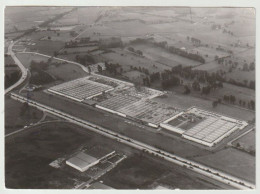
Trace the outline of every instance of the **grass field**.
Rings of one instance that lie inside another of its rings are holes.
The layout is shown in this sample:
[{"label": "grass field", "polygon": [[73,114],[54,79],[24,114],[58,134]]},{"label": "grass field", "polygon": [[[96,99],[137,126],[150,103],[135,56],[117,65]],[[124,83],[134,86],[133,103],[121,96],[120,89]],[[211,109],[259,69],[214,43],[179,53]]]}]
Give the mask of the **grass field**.
[{"label": "grass field", "polygon": [[223,83],[223,88],[213,91],[208,95],[211,96],[212,96],[216,98],[221,98],[225,95],[233,95],[235,96],[237,100],[236,104],[238,104],[238,101],[239,99],[247,101],[247,102],[251,100],[255,100],[255,90],[249,89],[250,88],[241,87],[226,83]]},{"label": "grass field", "polygon": [[51,40],[54,41],[60,41],[64,42],[68,41],[71,37],[70,33],[68,32],[70,31],[56,31],[58,32],[52,31],[38,31],[34,32],[28,36],[26,37],[32,40],[33,41],[39,41],[45,38],[46,39],[48,39],[48,37],[51,37]]},{"label": "grass field", "polygon": [[227,79],[233,79],[242,83],[244,83],[244,80],[247,80],[249,84],[250,81],[255,81],[256,77],[256,72],[254,71],[246,71],[236,70],[234,71],[230,72],[232,73],[227,73],[226,76]]},{"label": "grass field", "polygon": [[194,160],[223,171],[231,174],[232,175],[239,177],[246,180],[254,183],[255,181],[255,157],[252,156],[246,153],[232,148],[228,148],[220,151],[219,152],[194,158]]},{"label": "grass field", "polygon": [[25,110],[27,111],[22,112],[22,108],[24,105],[20,102],[14,100],[9,97],[5,97],[5,134],[8,134],[22,128],[26,125],[29,125],[30,123],[34,123],[39,121],[43,115],[43,112],[36,109],[32,107],[29,107]]},{"label": "grass field", "polygon": [[68,48],[63,49],[62,52],[66,52],[65,51],[68,53],[84,53],[84,52],[86,53],[96,49],[98,49],[98,47],[96,46],[90,46],[88,47],[82,47]]},{"label": "grass field", "polygon": [[31,128],[13,136],[6,138],[5,167],[6,176],[5,177],[7,188],[40,189],[40,188],[51,189],[72,188],[74,187],[75,179],[85,181],[89,178],[77,172],[72,172],[71,168],[65,171],[53,168],[48,164],[57,159],[65,155],[69,155],[75,152],[82,146],[92,147],[97,145],[107,147],[112,150],[115,150],[129,154],[132,153],[131,149],[122,145],[121,146],[116,142],[98,135],[91,133],[86,130],[72,124],[64,123],[50,123]]},{"label": "grass field", "polygon": [[34,26],[39,24],[50,19],[51,18],[55,17],[56,14],[59,14],[68,11],[72,9],[71,7],[58,7],[50,9],[49,7],[23,7],[23,9],[21,9],[18,5],[17,7],[13,7],[7,6],[5,10],[5,14],[6,20],[5,27],[7,32],[14,32],[15,30],[14,25],[19,30],[25,30],[33,27]]},{"label": "grass field", "polygon": [[176,65],[182,64],[182,66],[194,66],[200,64],[199,62],[182,57],[174,54],[172,54],[165,50],[161,48],[152,46],[153,45],[142,45],[138,44],[140,45],[135,45],[132,47],[136,50],[140,50],[142,51],[144,56],[153,61],[161,63],[171,67],[178,66]]},{"label": "grass field", "polygon": [[186,109],[192,106],[196,106],[203,109],[210,111],[219,113],[223,115],[225,115],[239,119],[247,121],[247,120],[251,120],[255,117],[255,113],[247,110],[236,107],[220,104],[217,107],[213,108],[212,105],[212,101],[203,99],[204,98],[198,97],[194,97],[190,95],[186,95],[174,93],[169,93],[167,98],[164,98],[158,97],[153,100],[172,105],[181,109]]},{"label": "grass field", "polygon": [[[78,78],[83,77],[87,75],[87,73],[82,70],[79,66],[69,63],[65,63],[58,60],[53,59],[52,61],[55,63],[62,63],[60,64],[55,64],[51,63],[46,71],[46,73],[47,73],[52,76],[57,80],[64,81],[69,81]],[[42,56],[41,55],[24,53],[18,53],[17,56],[18,58],[21,62],[26,68],[29,68],[32,60],[36,61],[37,62],[45,61],[45,62],[50,58]]]},{"label": "grass field", "polygon": [[140,56],[135,55],[127,51],[120,49],[114,49],[112,50],[116,52],[106,53],[100,55],[103,59],[104,60],[110,61],[114,63],[118,63],[123,66],[121,67],[126,71],[130,69],[130,66],[136,67],[139,68],[139,67],[148,69],[150,73],[153,72],[160,72],[165,70],[166,69],[170,69],[172,68],[168,66],[151,60]]},{"label": "grass field", "polygon": [[210,72],[215,72],[219,70],[221,70],[228,71],[228,67],[227,66],[218,64],[217,61],[213,61],[209,62],[205,64],[198,66],[192,69],[197,70],[202,70],[212,73]]},{"label": "grass field", "polygon": [[134,155],[120,163],[117,167],[100,179],[106,184],[111,186],[117,189],[151,189],[158,185],[162,184],[167,187],[173,189],[179,188],[180,189],[217,189],[220,187],[201,179],[190,172],[180,167],[173,168],[160,163],[147,157],[139,155]]},{"label": "grass field", "polygon": [[4,60],[5,65],[15,64],[15,63],[12,57],[10,56],[6,56],[5,55]]},{"label": "grass field", "polygon": [[235,147],[236,146],[238,142],[239,143],[240,147],[247,151],[255,151],[256,149],[256,133],[254,129],[253,131],[251,131],[245,135],[241,137],[232,143]]},{"label": "grass field", "polygon": [[63,48],[64,46],[64,42],[59,41],[45,40],[40,41],[36,40],[38,41],[33,41],[37,44],[33,45],[26,46],[28,52],[29,51],[34,52],[38,52],[44,54],[53,56],[55,51],[57,52]]}]

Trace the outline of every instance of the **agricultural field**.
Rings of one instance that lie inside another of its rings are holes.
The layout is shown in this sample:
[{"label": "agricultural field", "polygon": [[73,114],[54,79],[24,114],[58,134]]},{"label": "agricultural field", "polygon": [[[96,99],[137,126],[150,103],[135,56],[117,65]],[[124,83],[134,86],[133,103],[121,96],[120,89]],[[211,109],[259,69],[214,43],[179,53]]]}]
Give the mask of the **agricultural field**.
[{"label": "agricultural field", "polygon": [[193,158],[196,161],[203,163],[207,165],[223,171],[246,180],[254,183],[255,181],[255,157],[252,156],[247,153],[237,150],[233,148],[229,148],[221,150],[215,153],[202,156]]},{"label": "agricultural field", "polygon": [[239,100],[243,100],[247,101],[247,102],[251,100],[255,100],[255,90],[250,89],[248,88],[236,86],[227,83],[223,83],[223,88],[213,91],[208,95],[216,98],[223,98],[223,95],[235,95],[236,99],[236,103],[237,105]]},{"label": "agricultural field", "polygon": [[64,48],[62,51],[63,53],[66,52],[69,54],[71,53],[75,54],[76,53],[90,53],[92,51],[98,50],[98,47],[96,46],[85,46],[87,47],[82,47],[68,48]]},{"label": "agricultural field", "polygon": [[217,63],[217,61],[210,61],[210,62],[200,65],[192,69],[197,70],[201,70],[209,72],[209,73],[218,71],[219,70],[229,71],[228,70],[229,68],[227,66],[223,65]]},{"label": "agricultural field", "polygon": [[127,78],[133,82],[141,83],[143,82],[143,78],[147,77],[146,76],[144,73],[134,70],[132,71],[123,72],[123,76],[127,77]]},{"label": "agricultural field", "polygon": [[71,8],[69,7],[54,7],[50,9],[47,7],[33,7],[34,11],[32,13],[31,9],[33,8],[29,7],[21,9],[20,7],[6,7],[5,10],[5,18],[6,16],[5,25],[5,32],[10,32],[21,31],[29,29],[42,23],[52,18],[61,13],[71,10]]},{"label": "agricultural field", "polygon": [[129,71],[131,66],[139,68],[139,67],[148,69],[150,73],[155,72],[160,72],[166,69],[170,69],[172,68],[168,66],[158,62],[152,61],[144,57],[138,56],[127,51],[120,49],[113,49],[114,52],[104,53],[99,55],[101,58],[102,56],[102,61],[107,61],[120,64],[125,71]]},{"label": "agricultural field", "polygon": [[33,41],[48,40],[50,36],[50,40],[54,41],[58,41],[65,42],[71,39],[70,31],[57,31],[51,28],[53,30],[46,30],[48,29],[41,31],[41,30],[33,32],[33,33],[28,36],[24,36],[27,38],[31,39]]},{"label": "agricultural field", "polygon": [[35,45],[30,45],[26,46],[26,51],[33,52],[39,52],[39,53],[48,55],[53,56],[55,51],[56,52],[57,52],[61,50],[64,46],[64,42],[60,41],[44,40],[40,40],[38,41],[34,41],[35,43]]},{"label": "agricultural field", "polygon": [[174,54],[168,52],[161,48],[150,45],[143,45],[137,44],[139,45],[133,45],[132,47],[136,50],[140,50],[143,52],[143,56],[144,56],[152,61],[160,63],[170,67],[178,66],[176,65],[182,64],[182,66],[195,66],[200,64],[200,63],[193,60],[188,59]]}]

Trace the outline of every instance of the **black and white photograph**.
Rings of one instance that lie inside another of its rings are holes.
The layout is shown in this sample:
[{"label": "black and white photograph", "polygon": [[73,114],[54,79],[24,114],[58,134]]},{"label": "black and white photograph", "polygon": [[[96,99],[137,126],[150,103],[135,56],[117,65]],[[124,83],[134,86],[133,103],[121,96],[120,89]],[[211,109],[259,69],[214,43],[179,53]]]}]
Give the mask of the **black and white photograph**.
[{"label": "black and white photograph", "polygon": [[256,48],[260,47],[256,42],[256,14],[258,10],[253,6],[195,6],[153,5],[145,4],[141,6],[117,5],[112,6],[102,5],[66,5],[32,4],[20,5],[17,0],[17,5],[4,5],[3,10],[2,58],[3,98],[2,116],[3,180],[4,193],[10,191],[16,192],[21,189],[62,190],[170,190],[238,190],[257,191],[256,156],[257,138],[256,119]]}]

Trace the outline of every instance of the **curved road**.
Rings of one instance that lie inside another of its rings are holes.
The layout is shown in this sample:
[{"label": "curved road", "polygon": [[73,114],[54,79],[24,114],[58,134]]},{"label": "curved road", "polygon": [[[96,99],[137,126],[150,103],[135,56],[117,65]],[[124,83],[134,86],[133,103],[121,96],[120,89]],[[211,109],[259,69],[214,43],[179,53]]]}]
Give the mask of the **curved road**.
[{"label": "curved road", "polygon": [[8,53],[13,59],[15,63],[20,69],[22,73],[22,75],[18,81],[13,85],[6,89],[5,90],[5,94],[6,94],[12,90],[13,89],[20,85],[27,77],[28,71],[22,64],[16,56],[14,52],[13,53],[12,48],[17,41],[14,42],[12,41],[9,46],[8,49]]}]

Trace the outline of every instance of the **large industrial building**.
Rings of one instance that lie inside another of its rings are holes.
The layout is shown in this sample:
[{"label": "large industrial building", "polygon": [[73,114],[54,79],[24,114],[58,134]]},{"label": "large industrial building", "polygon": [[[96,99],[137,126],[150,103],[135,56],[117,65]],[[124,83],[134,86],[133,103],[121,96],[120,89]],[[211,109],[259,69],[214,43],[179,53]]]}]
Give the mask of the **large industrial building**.
[{"label": "large industrial building", "polygon": [[178,114],[174,117],[160,124],[161,127],[176,133],[182,134],[182,137],[195,142],[211,147],[223,139],[228,136],[233,132],[238,129],[242,129],[248,125],[247,122],[239,120],[207,111],[194,107],[192,107],[185,112],[183,112]]},{"label": "large industrial building", "polygon": [[84,172],[85,171],[91,167],[97,164],[103,159],[108,157],[114,154],[116,152],[114,151],[108,151],[104,149],[96,148],[95,148],[85,152],[84,151],[77,153],[77,154],[66,161],[66,164],[80,171],[80,172]]},{"label": "large industrial building", "polygon": [[[111,113],[140,122],[149,126],[156,128],[161,127],[168,130],[182,135],[183,138],[211,147],[238,129],[242,129],[248,124],[244,121],[242,121],[218,114],[200,109],[196,107],[192,107],[187,110],[183,111],[171,105],[157,102],[154,98],[163,95],[164,92],[145,87],[139,90],[136,89],[133,84],[99,75],[93,74],[93,75],[78,79],[51,87],[48,91],[64,96],[82,103],[87,104]],[[74,163],[79,163],[80,160],[86,159],[85,163],[89,163],[88,158],[81,155],[82,158],[77,157],[73,159]],[[91,159],[90,163],[93,163]]]}]

